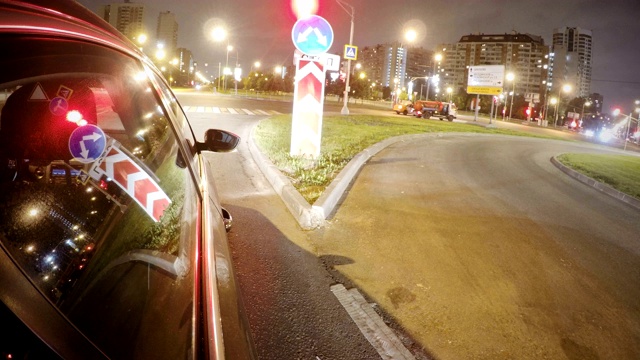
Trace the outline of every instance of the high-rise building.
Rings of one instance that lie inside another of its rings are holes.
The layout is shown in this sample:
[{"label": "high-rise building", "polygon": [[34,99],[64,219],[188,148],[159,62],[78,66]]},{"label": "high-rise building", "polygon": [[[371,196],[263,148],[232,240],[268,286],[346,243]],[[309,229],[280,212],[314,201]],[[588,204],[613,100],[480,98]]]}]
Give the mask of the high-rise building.
[{"label": "high-rise building", "polygon": [[434,59],[434,53],[432,50],[428,50],[421,47],[411,47],[407,49],[406,73],[405,75],[406,81],[410,81],[411,78],[431,76],[433,71]]},{"label": "high-rise building", "polygon": [[386,54],[388,46],[385,43],[372,46],[368,46],[361,48],[358,62],[362,63],[362,71],[366,73],[367,77],[378,84],[382,84],[382,86],[389,86],[382,83],[383,75],[385,72],[385,66]]},{"label": "high-rise building", "polygon": [[180,75],[177,78],[177,84],[185,86],[190,85],[194,78],[194,74],[195,66],[193,56],[190,50],[183,48],[179,48],[175,51],[178,62],[177,67]]},{"label": "high-rise building", "polygon": [[556,92],[565,84],[569,84],[574,90],[571,95],[575,97],[588,97],[590,92],[592,68],[592,31],[575,27],[554,28],[553,35],[552,52],[553,62],[551,67],[550,82],[551,91]]},{"label": "high-rise building", "polygon": [[164,44],[165,51],[169,54],[173,54],[177,48],[178,32],[178,24],[175,18],[175,14],[169,11],[161,12],[158,17],[157,28],[157,36],[156,36],[158,43]]},{"label": "high-rise building", "polygon": [[374,45],[362,48],[360,59],[363,66],[362,69],[372,81],[379,83],[382,87],[401,88],[405,79],[406,63],[407,59],[406,54],[406,50],[401,44],[396,42],[396,43]]},{"label": "high-rise building", "polygon": [[505,73],[512,72],[515,76],[514,82],[505,84],[505,93],[515,89],[515,93],[522,95],[529,94],[535,99],[540,99],[545,92],[547,79],[549,47],[545,45],[542,37],[529,34],[515,33],[511,34],[473,34],[462,36],[458,42],[453,44],[440,44],[436,50],[443,56],[440,72],[440,89],[451,87],[455,89],[466,88],[469,66],[482,65],[505,65]]},{"label": "high-rise building", "polygon": [[132,3],[127,0],[123,3],[114,3],[102,6],[99,10],[98,15],[113,26],[119,31],[130,39],[133,40],[142,33],[144,32],[144,5],[140,4]]}]

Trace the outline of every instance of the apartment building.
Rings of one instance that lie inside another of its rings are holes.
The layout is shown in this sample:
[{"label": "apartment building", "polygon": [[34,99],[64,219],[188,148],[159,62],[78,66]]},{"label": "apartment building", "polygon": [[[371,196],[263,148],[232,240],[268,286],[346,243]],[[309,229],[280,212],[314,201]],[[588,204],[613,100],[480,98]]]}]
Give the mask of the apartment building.
[{"label": "apartment building", "polygon": [[505,93],[515,89],[515,93],[523,95],[530,94],[537,98],[541,98],[545,92],[549,65],[549,47],[545,45],[542,37],[529,34],[514,33],[510,34],[473,34],[465,35],[456,43],[439,45],[436,51],[443,56],[439,70],[441,89],[449,87],[456,89],[465,89],[467,84],[468,67],[476,65],[505,65],[505,73],[512,72],[515,76],[514,83],[505,84]]},{"label": "apartment building", "polygon": [[144,32],[144,5],[135,3],[125,0],[125,3],[113,3],[101,6],[97,14],[123,34],[132,40]]},{"label": "apartment building", "polygon": [[158,43],[162,43],[164,47],[168,54],[173,54],[177,48],[178,36],[178,24],[175,17],[175,14],[169,11],[164,12],[160,12],[158,17],[157,26],[157,36],[156,36]]},{"label": "apartment building", "polygon": [[565,84],[570,85],[574,90],[572,95],[575,97],[588,97],[590,93],[592,69],[592,31],[575,27],[562,27],[553,30],[552,51],[552,60],[549,85],[551,91],[556,92]]}]

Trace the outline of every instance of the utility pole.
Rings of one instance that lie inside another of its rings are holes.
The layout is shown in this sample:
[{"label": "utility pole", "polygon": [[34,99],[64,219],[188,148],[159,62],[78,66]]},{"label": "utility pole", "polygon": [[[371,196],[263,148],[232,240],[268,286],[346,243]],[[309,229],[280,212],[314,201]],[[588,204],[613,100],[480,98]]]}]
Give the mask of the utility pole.
[{"label": "utility pole", "polygon": [[[348,102],[348,98],[350,90],[350,83],[351,63],[351,59],[347,59],[347,70],[343,103],[343,107],[341,111],[341,115],[349,115]],[[354,25],[355,10],[353,6],[350,5],[342,0],[336,0],[336,1],[351,18],[351,23],[350,34],[349,45],[353,45]],[[346,8],[346,7],[350,7],[350,11]]]}]

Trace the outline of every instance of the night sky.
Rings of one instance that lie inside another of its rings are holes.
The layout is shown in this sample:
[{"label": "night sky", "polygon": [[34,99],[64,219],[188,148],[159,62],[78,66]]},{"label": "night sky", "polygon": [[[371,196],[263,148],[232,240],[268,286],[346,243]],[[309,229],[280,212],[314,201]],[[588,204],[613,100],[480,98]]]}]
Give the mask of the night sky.
[{"label": "night sky", "polygon": [[[542,36],[546,44],[550,46],[553,29],[566,26],[584,28],[593,31],[592,76],[591,91],[604,95],[604,111],[617,106],[627,113],[635,109],[634,100],[640,100],[640,0],[484,0],[344,0],[355,8],[354,45],[361,47],[403,39],[404,30],[408,24],[417,24],[422,30],[419,39],[413,44],[432,50],[437,44],[457,42],[461,36],[472,33],[507,33],[514,31]],[[151,37],[155,36],[158,12],[169,11],[175,13],[179,26],[178,46],[191,49],[201,71],[205,62],[210,75],[218,73],[218,64],[226,62],[226,45],[213,42],[208,35],[213,24],[222,21],[230,33],[229,43],[236,48],[230,54],[229,64],[235,62],[236,50],[239,62],[246,73],[255,61],[261,61],[263,71],[279,64],[291,65],[294,48],[291,38],[291,30],[296,20],[290,6],[290,0],[148,0],[136,2],[145,4],[146,22]],[[334,0],[320,0],[318,13],[332,25],[335,37],[330,53],[342,54],[344,44],[349,43],[350,17]],[[113,2],[108,0],[78,0],[94,12],[102,5]]]}]

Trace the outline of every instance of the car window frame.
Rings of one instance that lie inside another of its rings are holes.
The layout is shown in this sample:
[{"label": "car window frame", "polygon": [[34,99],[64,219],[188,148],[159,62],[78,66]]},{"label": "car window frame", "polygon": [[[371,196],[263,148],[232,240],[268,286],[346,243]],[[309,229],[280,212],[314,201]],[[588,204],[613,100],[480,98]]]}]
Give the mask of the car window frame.
[{"label": "car window frame", "polygon": [[[106,354],[83,333],[41,290],[23,270],[6,246],[0,241],[0,300],[47,346],[64,359],[90,359],[109,358]],[[204,197],[200,173],[200,154],[196,149],[195,138],[192,127],[169,86],[150,60],[145,57],[137,57],[117,46],[99,41],[94,41],[81,37],[57,35],[48,36],[40,34],[6,33],[1,36],[21,38],[49,39],[53,41],[67,41],[87,44],[93,46],[106,48],[128,58],[141,66],[146,72],[155,99],[161,106],[169,127],[178,146],[177,152],[186,160],[184,168],[188,173],[193,186],[197,199],[195,206],[196,216],[195,223],[186,225],[193,228],[188,231],[195,233],[198,246],[191,250],[192,257],[199,256],[202,238],[202,213]],[[202,268],[201,262],[196,258],[194,265],[194,295],[192,295],[194,316],[192,330],[202,328],[202,319],[199,318],[202,313],[199,297]],[[193,353],[200,351],[200,341],[195,336],[190,342]],[[172,99],[180,114],[173,113],[171,105]],[[180,116],[184,117],[181,125],[179,120]],[[170,90],[166,94],[164,89]]]}]

